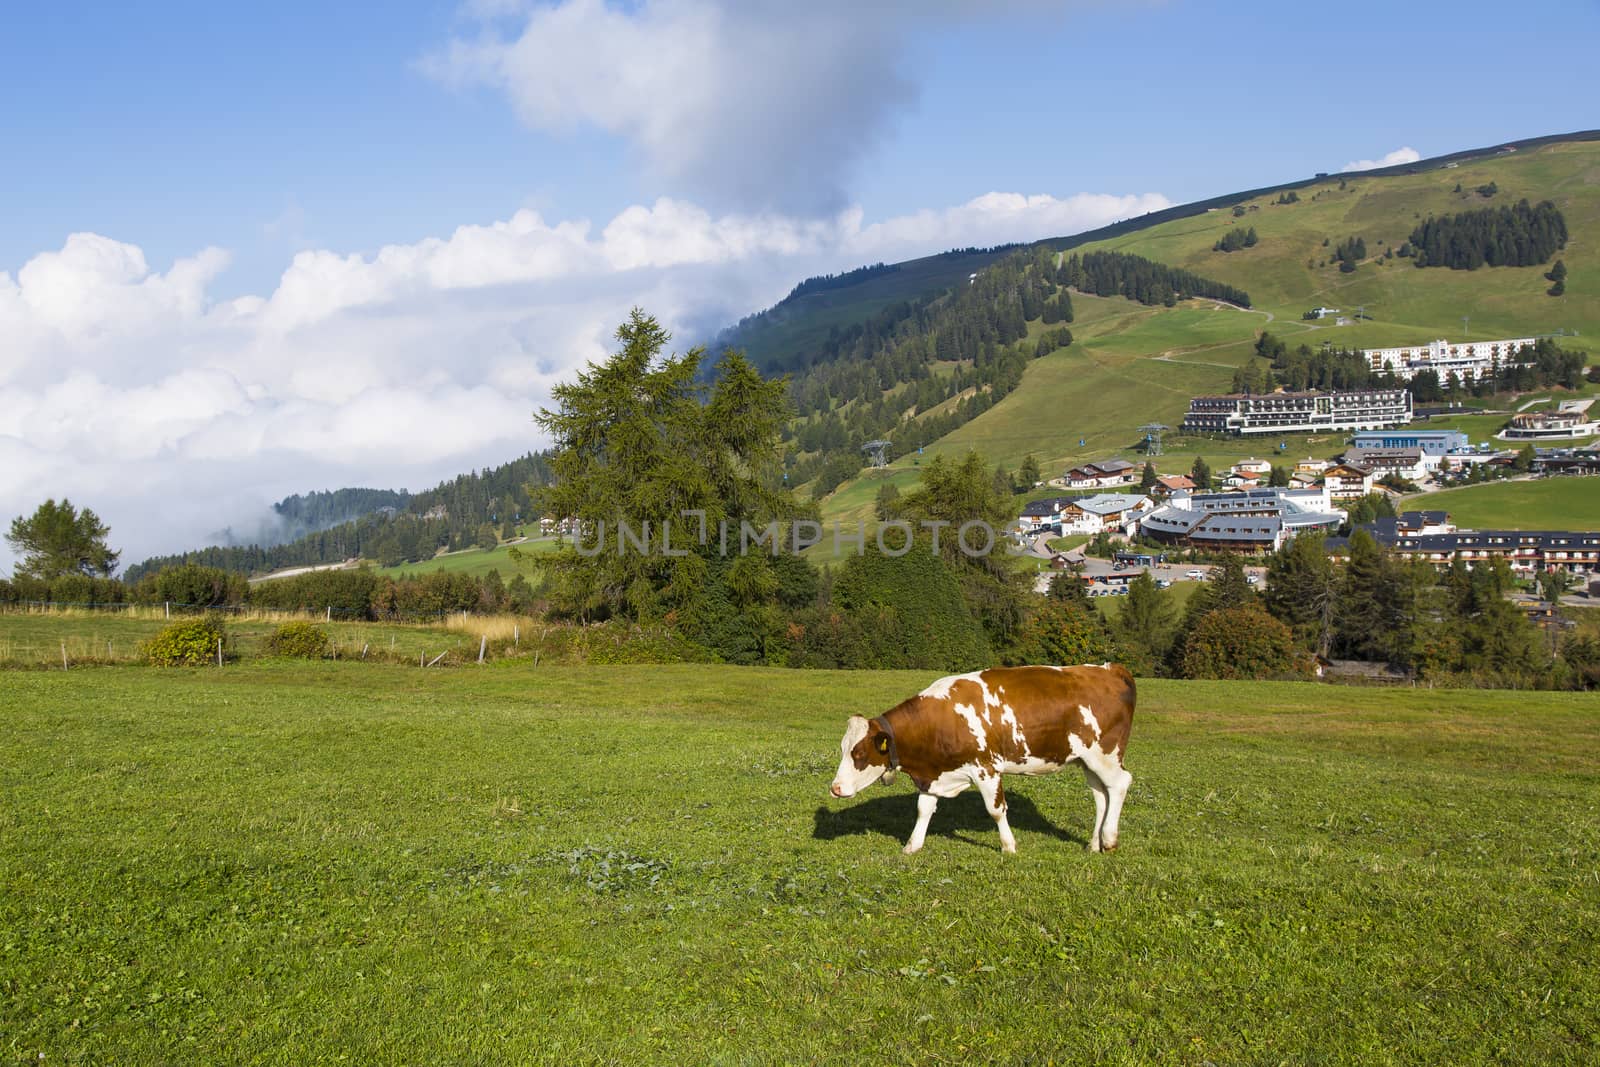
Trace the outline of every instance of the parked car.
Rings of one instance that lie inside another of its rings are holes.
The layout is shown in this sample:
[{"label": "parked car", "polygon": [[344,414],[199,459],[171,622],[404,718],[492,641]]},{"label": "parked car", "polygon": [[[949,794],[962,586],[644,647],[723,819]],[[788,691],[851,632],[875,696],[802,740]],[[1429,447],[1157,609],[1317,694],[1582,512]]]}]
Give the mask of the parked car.
[{"label": "parked car", "polygon": [[1185,574],[1184,578],[1191,580],[1204,580],[1206,575],[1204,571],[1197,569],[1190,569]]},{"label": "parked car", "polygon": [[1170,579],[1162,578],[1156,580],[1156,587],[1164,589],[1170,587],[1172,583]]},{"label": "parked car", "polygon": [[1261,580],[1259,575],[1255,574],[1247,574],[1246,579],[1247,583],[1252,585],[1257,584]]}]

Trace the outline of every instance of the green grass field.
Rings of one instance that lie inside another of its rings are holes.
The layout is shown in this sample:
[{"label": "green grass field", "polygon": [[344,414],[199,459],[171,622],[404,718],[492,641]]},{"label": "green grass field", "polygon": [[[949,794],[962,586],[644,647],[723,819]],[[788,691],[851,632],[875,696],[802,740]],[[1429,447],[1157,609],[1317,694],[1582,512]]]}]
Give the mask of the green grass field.
[{"label": "green grass field", "polygon": [[943,802],[919,856],[899,853],[915,812],[902,782],[845,802],[826,796],[845,714],[880,710],[928,681],[928,675],[689,667],[412,670],[356,664],[261,665],[213,671],[122,669],[7,673],[0,700],[0,1051],[13,1063],[638,1062],[1587,1063],[1600,1056],[1600,887],[1594,862],[1600,850],[1600,720],[1588,695],[1329,688],[1309,684],[1144,683],[1127,764],[1135,776],[1116,855],[1084,852],[1093,807],[1077,773],[1007,783],[1020,854],[1005,857],[975,794]]},{"label": "green grass field", "polygon": [[519,572],[533,581],[537,566],[528,562],[514,562],[509,556],[513,546],[523,553],[537,555],[556,550],[557,541],[552,538],[531,540],[515,545],[503,544],[493,549],[469,549],[441,555],[416,563],[408,563],[386,568],[375,568],[375,572],[392,577],[427,574],[439,571],[464,574],[480,577],[497,569],[506,581]]},{"label": "green grass field", "polygon": [[1455,524],[1462,529],[1504,528],[1536,530],[1600,531],[1600,479],[1593,477],[1555,477],[1483,484],[1406,497],[1402,506],[1407,509],[1446,510]]}]

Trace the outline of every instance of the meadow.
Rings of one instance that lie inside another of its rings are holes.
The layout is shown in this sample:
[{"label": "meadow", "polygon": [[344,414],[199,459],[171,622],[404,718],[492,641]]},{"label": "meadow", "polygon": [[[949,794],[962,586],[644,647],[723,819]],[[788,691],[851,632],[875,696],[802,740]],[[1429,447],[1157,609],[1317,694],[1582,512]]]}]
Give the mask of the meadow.
[{"label": "meadow", "polygon": [[[444,652],[450,661],[475,658],[482,636],[496,643],[512,639],[513,625],[533,637],[540,624],[530,619],[453,615],[424,622],[371,622],[334,619],[325,623],[319,614],[247,611],[227,613],[227,660],[259,658],[267,654],[268,640],[282,622],[303,619],[314,621],[329,636],[330,652],[338,658],[359,659],[364,655],[413,663],[420,655],[430,660]],[[0,667],[34,667],[61,668],[64,654],[69,668],[143,663],[142,646],[170,622],[160,608],[125,606],[104,610],[62,609],[0,612]]]},{"label": "meadow", "polygon": [[481,578],[496,569],[506,582],[519,572],[531,581],[537,578],[538,564],[525,558],[521,561],[513,560],[510,553],[514,549],[524,556],[536,556],[555,551],[559,543],[554,537],[531,539],[515,543],[504,543],[492,549],[473,548],[441,554],[427,560],[388,567],[374,567],[376,573],[395,578],[422,575],[437,572],[458,573]]},{"label": "meadow", "polygon": [[1077,773],[1007,782],[1020,854],[1005,856],[975,794],[942,803],[924,851],[902,856],[915,805],[903,782],[842,802],[826,795],[846,714],[881,710],[929,681],[927,674],[688,667],[537,668],[513,663],[427,672],[357,663],[255,664],[199,672],[132,668],[7,672],[0,694],[0,1057],[13,1062],[605,1062],[1585,1063],[1600,1057],[1600,804],[1600,718],[1591,695],[1144,681],[1127,764],[1135,776],[1117,854],[1085,853],[1093,807]]},{"label": "meadow", "polygon": [[1514,529],[1584,531],[1600,530],[1600,478],[1564,476],[1521,480],[1492,482],[1406,497],[1397,506],[1407,509],[1446,510],[1457,527],[1464,529],[1510,528]]}]

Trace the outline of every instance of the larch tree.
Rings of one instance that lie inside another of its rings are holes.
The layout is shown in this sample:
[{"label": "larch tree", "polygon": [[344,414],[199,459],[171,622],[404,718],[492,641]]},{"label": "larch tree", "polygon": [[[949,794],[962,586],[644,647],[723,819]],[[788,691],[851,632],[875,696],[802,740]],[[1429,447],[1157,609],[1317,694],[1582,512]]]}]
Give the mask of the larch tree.
[{"label": "larch tree", "polygon": [[785,380],[766,381],[744,357],[730,351],[717,363],[717,380],[707,388],[696,378],[705,352],[700,346],[682,354],[663,354],[670,337],[654,318],[635,308],[617,332],[618,352],[553,389],[554,409],[540,409],[534,421],[552,437],[551,469],[555,483],[537,492],[536,501],[549,515],[578,522],[580,545],[545,558],[554,582],[552,601],[560,610],[584,619],[615,614],[638,618],[653,617],[694,599],[702,587],[708,563],[701,549],[719,543],[724,522],[737,545],[742,521],[761,525],[795,516],[798,508],[778,473],[778,436],[788,412]]},{"label": "larch tree", "polygon": [[65,497],[58,503],[52,498],[39,506],[31,516],[14,518],[5,539],[20,559],[14,570],[17,577],[50,580],[69,575],[108,577],[115,572],[120,554],[108,547],[109,529],[90,508],[79,510]]}]

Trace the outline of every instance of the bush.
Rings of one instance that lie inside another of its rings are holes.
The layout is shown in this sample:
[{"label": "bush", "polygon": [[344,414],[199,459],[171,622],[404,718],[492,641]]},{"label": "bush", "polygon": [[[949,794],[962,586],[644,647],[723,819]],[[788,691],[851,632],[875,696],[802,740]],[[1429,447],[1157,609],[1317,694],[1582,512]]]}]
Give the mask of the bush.
[{"label": "bush", "polygon": [[833,606],[855,617],[868,641],[857,660],[840,666],[886,669],[970,670],[989,665],[994,657],[986,634],[964,599],[958,578],[924,540],[918,538],[906,555],[895,557],[872,551],[846,559],[833,586]]},{"label": "bush", "polygon": [[142,646],[143,657],[154,666],[200,666],[217,661],[219,640],[226,649],[227,637],[226,628],[221,619],[213,616],[181,621],[167,626]]},{"label": "bush", "polygon": [[202,566],[194,563],[185,563],[178,566],[166,568],[155,575],[150,584],[151,600],[193,607],[209,607],[243,600],[247,587],[243,579],[218,568]]},{"label": "bush", "polygon": [[267,647],[269,654],[282,657],[312,659],[327,657],[329,648],[329,639],[321,628],[309,622],[295,621],[281,624],[268,640]]},{"label": "bush", "polygon": [[1292,632],[1286,625],[1254,606],[1214,610],[1200,619],[1188,636],[1182,659],[1182,672],[1186,678],[1259,679],[1292,676],[1305,677],[1310,675],[1310,663],[1296,646]]},{"label": "bush", "polygon": [[1022,664],[1066,665],[1121,659],[1118,648],[1097,610],[1087,605],[1065,600],[1050,600],[1036,610],[1018,634],[1015,646],[1006,658],[1009,663]]}]

